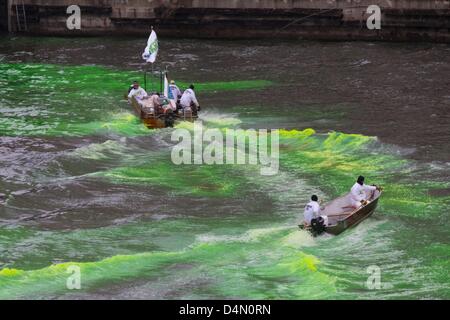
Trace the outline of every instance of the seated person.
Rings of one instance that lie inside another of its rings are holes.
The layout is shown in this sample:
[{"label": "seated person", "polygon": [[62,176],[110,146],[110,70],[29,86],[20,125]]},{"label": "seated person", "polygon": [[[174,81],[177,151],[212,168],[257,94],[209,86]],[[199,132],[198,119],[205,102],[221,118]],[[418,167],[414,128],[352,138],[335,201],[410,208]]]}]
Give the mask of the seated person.
[{"label": "seated person", "polygon": [[175,112],[176,112],[177,108],[175,103],[172,103],[170,100],[168,104],[167,104],[162,107],[164,111],[164,113]]},{"label": "seated person", "polygon": [[379,190],[379,188],[375,186],[369,186],[364,184],[365,180],[364,176],[360,176],[354,186],[352,187],[351,192],[351,204],[353,208],[358,209],[365,205],[367,205],[368,199],[369,201],[369,196],[368,192],[372,192],[378,190]]},{"label": "seated person", "polygon": [[163,113],[166,114],[170,112],[175,112],[177,109],[175,102],[170,100],[166,97],[165,96],[158,93],[154,93],[149,99],[151,104],[155,109],[158,115]]},{"label": "seated person", "polygon": [[177,111],[177,106],[175,101],[163,95],[161,95],[159,100],[160,102],[161,108],[164,113],[175,112]]},{"label": "seated person", "polygon": [[160,95],[158,93],[154,93],[148,98],[148,102],[146,102],[146,105],[151,107],[154,108],[157,114],[162,113],[164,112],[162,103],[161,103],[160,99]]},{"label": "seated person", "polygon": [[313,219],[321,218],[324,220],[324,224],[326,227],[329,223],[328,218],[327,216],[321,216],[320,213],[321,210],[318,197],[315,195],[313,195],[310,202],[306,205],[304,212],[304,220],[306,224],[306,225],[310,226]]},{"label": "seated person", "polygon": [[148,95],[146,91],[142,88],[140,86],[138,82],[134,80],[133,85],[128,95],[129,100],[130,99],[134,96],[139,103],[141,101],[148,97]]}]

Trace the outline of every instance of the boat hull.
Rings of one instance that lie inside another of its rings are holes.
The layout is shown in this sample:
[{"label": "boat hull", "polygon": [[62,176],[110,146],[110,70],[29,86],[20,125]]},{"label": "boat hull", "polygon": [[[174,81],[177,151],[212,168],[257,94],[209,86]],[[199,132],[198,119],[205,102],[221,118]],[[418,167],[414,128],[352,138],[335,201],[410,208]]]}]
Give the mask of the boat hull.
[{"label": "boat hull", "polygon": [[330,226],[326,227],[326,233],[334,235],[339,235],[348,229],[355,227],[365,220],[372,216],[377,208],[379,199],[378,197],[377,199],[373,201],[368,205],[363,207],[347,218],[338,222],[337,225]]},{"label": "boat hull", "polygon": [[152,108],[143,106],[134,98],[130,99],[130,103],[135,113],[141,120],[147,128],[152,129],[161,129],[165,128],[172,127],[177,123],[186,121],[193,122],[198,119],[198,116],[193,116],[192,112],[181,115],[174,113],[162,114],[158,114],[158,115],[151,111]]}]

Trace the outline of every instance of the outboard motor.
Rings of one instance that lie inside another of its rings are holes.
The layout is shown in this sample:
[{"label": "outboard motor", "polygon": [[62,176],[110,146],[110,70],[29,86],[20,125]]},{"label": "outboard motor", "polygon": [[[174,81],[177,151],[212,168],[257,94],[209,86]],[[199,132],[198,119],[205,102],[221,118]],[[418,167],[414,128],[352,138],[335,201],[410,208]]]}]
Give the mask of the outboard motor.
[{"label": "outboard motor", "polygon": [[175,123],[175,116],[172,110],[168,110],[170,111],[165,115],[165,120],[164,118],[166,128],[173,128]]},{"label": "outboard motor", "polygon": [[315,236],[319,236],[325,233],[326,231],[326,227],[324,219],[321,217],[310,220],[312,221],[311,222],[311,230],[313,235]]}]

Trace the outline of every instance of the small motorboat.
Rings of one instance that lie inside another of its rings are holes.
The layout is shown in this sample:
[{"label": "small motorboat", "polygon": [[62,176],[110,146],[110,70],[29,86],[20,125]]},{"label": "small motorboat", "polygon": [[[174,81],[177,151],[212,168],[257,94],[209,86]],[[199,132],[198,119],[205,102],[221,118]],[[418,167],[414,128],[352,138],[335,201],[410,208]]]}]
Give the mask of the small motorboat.
[{"label": "small motorboat", "polygon": [[378,190],[371,193],[365,204],[357,210],[351,206],[351,195],[350,193],[331,202],[322,209],[320,214],[323,216],[327,216],[329,220],[329,224],[326,226],[320,226],[299,225],[300,229],[310,231],[315,237],[325,232],[334,235],[339,235],[348,229],[356,226],[366,219],[373,215],[373,214],[377,208],[379,200],[383,192]]},{"label": "small motorboat", "polygon": [[158,106],[155,106],[151,99],[138,101],[134,97],[128,100],[136,114],[149,129],[160,129],[173,127],[178,122],[188,121],[189,122],[193,122],[198,119],[198,114],[194,107],[190,108],[182,109],[175,111],[170,110],[166,111],[163,107],[171,103],[168,99],[161,98]]}]

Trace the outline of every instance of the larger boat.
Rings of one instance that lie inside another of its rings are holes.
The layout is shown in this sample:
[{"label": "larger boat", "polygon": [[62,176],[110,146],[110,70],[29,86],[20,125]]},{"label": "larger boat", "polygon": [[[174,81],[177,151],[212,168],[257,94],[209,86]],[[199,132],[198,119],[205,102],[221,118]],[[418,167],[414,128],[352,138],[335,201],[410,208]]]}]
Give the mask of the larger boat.
[{"label": "larger boat", "polygon": [[[180,108],[177,104],[177,97],[173,97],[169,85],[167,67],[165,71],[159,71],[160,94],[153,94],[141,100],[134,97],[129,98],[127,93],[126,98],[136,114],[149,129],[157,129],[173,127],[177,121],[187,121],[194,122],[198,117],[199,107],[193,106],[185,108]],[[142,57],[147,63],[155,63],[159,48],[158,39],[155,31],[151,28],[151,33]],[[145,90],[147,91],[147,72],[144,73]],[[156,76],[152,65],[151,78]]]},{"label": "larger boat", "polygon": [[193,122],[198,119],[198,113],[194,106],[192,108],[178,109],[176,111],[168,110],[163,106],[168,106],[171,102],[164,98],[160,98],[157,106],[153,103],[152,99],[140,100],[139,102],[136,98],[132,97],[129,101],[135,113],[149,129],[160,129],[173,127],[178,122],[188,121]]},{"label": "larger boat", "polygon": [[328,225],[318,229],[313,226],[305,225],[298,226],[303,230],[309,231],[316,236],[324,232],[334,235],[339,235],[348,229],[356,226],[371,216],[372,216],[377,208],[379,200],[383,192],[378,190],[371,193],[365,204],[360,209],[355,209],[350,206],[351,200],[351,194],[347,194],[327,204],[320,213],[323,216],[327,216],[329,220]]}]

